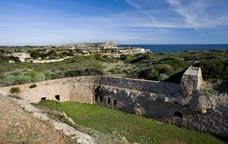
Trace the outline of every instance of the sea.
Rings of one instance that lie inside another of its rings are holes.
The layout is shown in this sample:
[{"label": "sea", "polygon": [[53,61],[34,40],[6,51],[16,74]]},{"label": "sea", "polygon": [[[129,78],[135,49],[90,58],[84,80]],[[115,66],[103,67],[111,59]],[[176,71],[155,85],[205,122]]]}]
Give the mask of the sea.
[{"label": "sea", "polygon": [[133,45],[123,44],[125,45],[119,45],[120,48],[127,47],[131,48],[133,47],[149,49],[150,51],[158,53],[163,52],[174,53],[188,51],[192,51],[196,52],[201,51],[220,50],[224,50],[227,51],[228,49],[228,44],[148,44],[142,45],[144,44],[138,45],[139,44]]}]

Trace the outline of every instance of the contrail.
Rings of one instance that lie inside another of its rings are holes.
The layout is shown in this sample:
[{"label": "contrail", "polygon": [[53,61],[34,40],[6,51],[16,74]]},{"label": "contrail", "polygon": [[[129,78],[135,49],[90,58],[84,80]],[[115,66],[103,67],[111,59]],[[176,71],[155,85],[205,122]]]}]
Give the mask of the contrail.
[{"label": "contrail", "polygon": [[155,26],[160,28],[160,27],[157,21],[154,16],[150,14],[142,8],[140,4],[132,0],[125,0],[129,5],[137,9],[142,11],[143,13],[151,19]]}]

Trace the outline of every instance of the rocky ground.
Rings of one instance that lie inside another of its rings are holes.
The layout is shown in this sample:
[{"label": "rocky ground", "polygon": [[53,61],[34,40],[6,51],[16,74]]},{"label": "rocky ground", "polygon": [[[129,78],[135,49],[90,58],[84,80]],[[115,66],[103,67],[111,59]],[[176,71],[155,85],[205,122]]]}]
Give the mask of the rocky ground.
[{"label": "rocky ground", "polygon": [[0,115],[1,113],[0,120],[0,143],[3,144],[15,144],[22,143],[20,144],[27,143],[40,144],[44,143],[55,144],[64,144],[77,143],[68,137],[66,136],[65,136],[59,132],[52,126],[45,122],[33,117],[30,113],[25,111],[22,107],[12,100],[7,97],[0,96]]}]

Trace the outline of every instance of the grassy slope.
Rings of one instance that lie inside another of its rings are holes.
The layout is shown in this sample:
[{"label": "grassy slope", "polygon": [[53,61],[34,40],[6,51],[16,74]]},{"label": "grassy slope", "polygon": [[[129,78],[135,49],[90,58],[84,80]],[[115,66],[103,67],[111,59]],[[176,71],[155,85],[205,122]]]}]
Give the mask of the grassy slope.
[{"label": "grassy slope", "polygon": [[201,144],[206,144],[204,143],[211,144],[222,143],[221,141],[214,137],[208,134],[204,133],[177,127],[172,125],[160,123],[150,119],[134,115],[122,112],[117,110],[99,106],[95,105],[77,104],[79,103],[69,102],[60,103],[49,101],[45,101],[47,102],[42,102],[38,105],[44,106],[54,110],[64,111],[67,115],[73,119],[78,126],[82,127],[91,128],[107,134],[117,133],[127,138],[131,142],[136,142],[144,144],[159,143],[159,144],[178,143]]}]

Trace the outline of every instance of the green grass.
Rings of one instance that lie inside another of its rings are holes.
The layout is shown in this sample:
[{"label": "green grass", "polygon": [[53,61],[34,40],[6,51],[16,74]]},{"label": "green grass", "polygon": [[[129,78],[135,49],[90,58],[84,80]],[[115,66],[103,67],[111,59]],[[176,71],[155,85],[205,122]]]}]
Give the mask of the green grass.
[{"label": "green grass", "polygon": [[177,143],[200,144],[209,144],[224,143],[213,136],[212,135],[183,128],[180,128],[175,126],[154,121],[154,120],[134,115],[122,112],[118,110],[108,108],[95,105],[79,104],[80,103],[68,102],[60,103],[52,101],[43,101],[37,105],[47,107],[52,110],[56,110],[65,112],[68,116],[72,118],[76,124],[78,126],[86,128],[91,128],[106,134],[110,134],[117,133],[126,138],[131,142],[135,142],[143,144],[150,144],[157,143],[162,144]]}]

